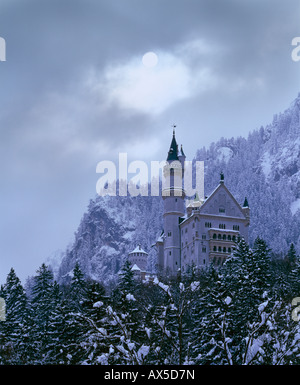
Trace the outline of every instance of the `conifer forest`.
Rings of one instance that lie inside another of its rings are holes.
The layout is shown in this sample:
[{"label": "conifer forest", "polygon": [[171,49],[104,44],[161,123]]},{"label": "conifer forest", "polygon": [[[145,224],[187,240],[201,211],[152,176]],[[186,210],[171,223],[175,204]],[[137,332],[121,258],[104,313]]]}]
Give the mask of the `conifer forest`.
[{"label": "conifer forest", "polygon": [[0,322],[0,364],[13,365],[77,365],[84,364],[97,365],[101,364],[152,365],[166,364],[213,365],[292,365],[300,363],[300,331],[297,301],[300,291],[300,260],[292,243],[285,258],[277,258],[264,240],[257,237],[252,248],[241,238],[237,244],[234,252],[221,267],[210,266],[200,270],[191,265],[184,275],[171,279],[165,275],[159,275],[143,280],[135,278],[129,262],[125,259],[116,284],[108,289],[98,282],[85,277],[78,263],[76,264],[69,284],[60,285],[54,280],[52,270],[44,263],[24,288],[12,268],[0,293],[6,303],[6,322]]}]

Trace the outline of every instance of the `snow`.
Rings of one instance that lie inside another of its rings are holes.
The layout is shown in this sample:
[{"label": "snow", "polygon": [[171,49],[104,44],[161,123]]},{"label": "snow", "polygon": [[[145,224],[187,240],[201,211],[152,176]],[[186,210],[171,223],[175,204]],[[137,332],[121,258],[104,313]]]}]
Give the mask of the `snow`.
[{"label": "snow", "polygon": [[225,161],[227,164],[229,160],[230,160],[233,155],[233,151],[228,147],[220,147],[218,150],[218,159],[221,160]]},{"label": "snow", "polygon": [[138,351],[137,354],[138,354],[138,358],[141,359],[142,359],[148,355],[150,348],[150,347],[146,345],[142,345]]},{"label": "snow", "polygon": [[262,313],[265,309],[267,306],[269,302],[268,300],[260,304],[258,308],[259,314],[263,314]]},{"label": "snow", "polygon": [[191,283],[190,287],[192,292],[196,290],[200,287],[200,283],[199,281],[195,281]]},{"label": "snow", "polygon": [[130,254],[135,253],[139,253],[148,254],[139,246],[137,246],[134,250],[129,253]]},{"label": "snow", "polygon": [[295,215],[298,210],[300,210],[300,198],[298,198],[298,199],[291,203],[290,208],[290,209],[292,213],[292,215]]},{"label": "snow", "polygon": [[101,301],[99,301],[95,303],[94,302],[93,307],[97,308],[101,308],[99,307],[103,306],[103,302]]},{"label": "snow", "polygon": [[130,301],[135,301],[136,300],[134,296],[131,294],[127,294],[126,297],[127,300]]},{"label": "snow", "polygon": [[266,178],[268,178],[272,170],[272,159],[269,153],[267,152],[265,152],[262,158],[262,162],[261,165],[264,175],[265,173]]},{"label": "snow", "polygon": [[135,263],[131,269],[133,271],[141,271],[141,270]]},{"label": "snow", "polygon": [[170,294],[170,290],[169,286],[164,284],[157,279],[157,278],[156,276],[153,282],[155,284],[162,288],[166,293]]},{"label": "snow", "polygon": [[151,333],[151,328],[149,328],[145,327],[145,331],[146,333],[148,338],[150,339]]}]

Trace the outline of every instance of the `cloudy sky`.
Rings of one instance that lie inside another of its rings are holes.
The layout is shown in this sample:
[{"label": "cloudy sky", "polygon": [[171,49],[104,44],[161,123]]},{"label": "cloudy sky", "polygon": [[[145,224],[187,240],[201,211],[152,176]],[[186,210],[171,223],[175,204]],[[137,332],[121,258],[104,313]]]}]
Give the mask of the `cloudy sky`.
[{"label": "cloudy sky", "polygon": [[[274,114],[285,110],[297,96],[300,89],[299,79],[300,63],[291,59],[291,40],[300,34],[300,1],[255,0],[0,0],[0,36],[6,40],[6,62],[0,62],[0,140],[1,202],[0,231],[0,284],[13,266],[22,280],[33,274],[45,259],[58,249],[64,250],[71,241],[90,199],[95,197],[97,180],[96,165],[103,160],[115,160],[120,152],[127,152],[129,160],[165,160],[172,133],[172,124],[177,124],[176,135],[179,143],[183,144],[188,159],[192,159],[197,149],[222,137],[245,136],[252,130],[271,122]],[[155,52],[157,62],[142,60],[146,52]]]}]

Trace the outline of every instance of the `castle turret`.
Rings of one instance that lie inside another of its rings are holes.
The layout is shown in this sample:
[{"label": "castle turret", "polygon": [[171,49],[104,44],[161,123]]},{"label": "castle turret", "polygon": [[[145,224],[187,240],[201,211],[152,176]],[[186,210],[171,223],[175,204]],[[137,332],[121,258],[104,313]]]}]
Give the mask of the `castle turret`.
[{"label": "castle turret", "polygon": [[144,251],[141,247],[141,245],[138,245],[135,249],[128,254],[129,260],[132,264],[133,265],[135,265],[141,270],[146,272],[147,264],[148,253]]},{"label": "castle turret", "polygon": [[184,199],[185,197],[183,187],[183,183],[185,154],[183,153],[182,146],[180,153],[179,153],[175,135],[175,130],[173,130],[173,136],[167,158],[167,162],[164,168],[164,177],[168,182],[163,191],[164,211],[163,217],[164,225],[164,257],[163,266],[166,271],[172,274],[176,274],[181,265],[181,256],[180,237],[179,220],[185,214]]},{"label": "castle turret", "polygon": [[247,220],[248,220],[247,225],[248,227],[250,224],[250,211],[249,204],[246,196],[245,198],[244,203],[242,208],[243,212],[244,213]]}]

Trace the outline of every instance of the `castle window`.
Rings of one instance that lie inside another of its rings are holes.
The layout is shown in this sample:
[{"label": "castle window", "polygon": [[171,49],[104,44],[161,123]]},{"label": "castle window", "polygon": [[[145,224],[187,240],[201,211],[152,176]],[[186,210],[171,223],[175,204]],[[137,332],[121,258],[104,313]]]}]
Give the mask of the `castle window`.
[{"label": "castle window", "polygon": [[219,207],[219,213],[225,213],[225,208],[223,207]]},{"label": "castle window", "polygon": [[213,235],[213,239],[216,239],[217,238],[217,234],[215,232]]},{"label": "castle window", "polygon": [[215,246],[213,246],[213,251],[217,251],[217,247]]},{"label": "castle window", "polygon": [[222,250],[223,249],[219,246],[218,248],[218,252],[221,252]]},{"label": "castle window", "polygon": [[[202,234],[202,240],[206,240],[206,234]],[[196,237],[198,237],[198,233],[196,230]]]},{"label": "castle window", "polygon": [[205,253],[206,253],[206,247],[202,247],[202,252]]},{"label": "castle window", "polygon": [[203,264],[205,264],[205,259],[203,259]]},{"label": "castle window", "polygon": [[233,225],[233,230],[239,231],[239,225]]},{"label": "castle window", "polygon": [[231,253],[231,248],[229,246],[228,251],[228,253]]},{"label": "castle window", "polygon": [[171,232],[168,232],[168,237],[169,237],[173,234]]},{"label": "castle window", "polygon": [[227,239],[230,241],[231,241],[231,234],[230,236],[229,234]]},{"label": "castle window", "polygon": [[218,240],[221,240],[222,238],[221,234],[218,234]]},{"label": "castle window", "polygon": [[226,225],[224,224],[219,224],[219,228],[221,229],[225,229],[226,227]]},{"label": "castle window", "polygon": [[210,222],[205,222],[205,227],[209,228],[213,227],[212,226]]},{"label": "castle window", "polygon": [[226,235],[224,233],[223,238],[223,240],[226,240]]},{"label": "castle window", "polygon": [[226,247],[223,247],[223,252],[227,253],[226,252]]},{"label": "castle window", "polygon": [[234,234],[232,237],[232,241],[234,241],[235,243],[236,239],[235,235]]},{"label": "castle window", "polygon": [[171,255],[171,251],[169,251],[169,255]]}]

